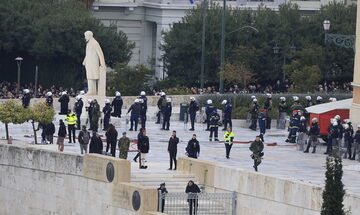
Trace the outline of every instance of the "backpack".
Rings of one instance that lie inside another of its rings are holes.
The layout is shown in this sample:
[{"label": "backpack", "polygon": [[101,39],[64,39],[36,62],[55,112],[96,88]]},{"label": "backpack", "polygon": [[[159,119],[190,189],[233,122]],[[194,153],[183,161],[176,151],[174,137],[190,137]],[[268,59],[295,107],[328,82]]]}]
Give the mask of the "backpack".
[{"label": "backpack", "polygon": [[86,132],[83,132],[83,139],[82,137],[84,144],[88,144],[90,140],[91,136],[90,138],[90,133],[88,131],[84,131]]}]

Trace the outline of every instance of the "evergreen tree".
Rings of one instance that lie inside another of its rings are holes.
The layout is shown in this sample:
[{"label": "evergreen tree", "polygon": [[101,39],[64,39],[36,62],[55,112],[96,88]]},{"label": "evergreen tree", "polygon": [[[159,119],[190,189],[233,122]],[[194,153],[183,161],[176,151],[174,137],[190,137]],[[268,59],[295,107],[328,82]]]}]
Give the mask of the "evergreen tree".
[{"label": "evergreen tree", "polygon": [[327,169],[326,174],[325,189],[323,192],[323,202],[321,211],[321,215],[344,215],[346,214],[344,210],[343,200],[345,193],[344,186],[342,182],[342,176],[343,174],[341,156],[328,156],[326,163]]}]

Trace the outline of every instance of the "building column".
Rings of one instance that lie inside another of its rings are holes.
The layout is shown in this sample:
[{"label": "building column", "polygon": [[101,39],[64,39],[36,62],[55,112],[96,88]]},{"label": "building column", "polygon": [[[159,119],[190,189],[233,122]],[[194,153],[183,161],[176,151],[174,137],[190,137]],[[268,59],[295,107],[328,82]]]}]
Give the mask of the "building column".
[{"label": "building column", "polygon": [[164,52],[160,49],[161,44],[163,44],[163,38],[162,33],[163,31],[167,31],[169,29],[169,25],[167,24],[165,24],[157,23],[156,28],[156,46],[155,65],[155,77],[160,80],[161,80],[167,77],[167,76],[164,72],[163,63],[162,59],[161,59]]},{"label": "building column", "polygon": [[[352,85],[353,87],[353,102],[350,108],[350,118],[352,121],[354,125],[356,125],[360,124],[360,13],[357,13],[356,24],[356,36],[355,53],[354,72]],[[360,2],[358,2],[357,6],[357,10],[360,11]]]}]

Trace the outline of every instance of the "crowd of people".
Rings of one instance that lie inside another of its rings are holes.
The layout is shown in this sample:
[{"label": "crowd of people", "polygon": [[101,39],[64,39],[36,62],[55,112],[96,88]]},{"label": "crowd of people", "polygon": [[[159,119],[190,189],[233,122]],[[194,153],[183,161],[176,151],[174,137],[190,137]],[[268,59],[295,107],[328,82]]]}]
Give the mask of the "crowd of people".
[{"label": "crowd of people", "polygon": [[[264,86],[258,83],[251,83],[244,87],[240,87],[239,85],[233,85],[229,87],[224,89],[224,93],[238,94],[270,93],[274,94],[285,93],[294,88],[294,84],[287,80],[283,82],[278,80],[273,84]],[[319,84],[314,90],[314,92],[328,93],[339,92],[352,92],[352,87],[351,82],[344,82],[342,83],[333,81],[329,82],[325,81],[325,82]],[[185,88],[187,93],[196,95],[197,94],[219,94],[218,86],[207,86],[209,87],[201,88],[195,87]],[[175,92],[180,90],[176,87],[168,89]],[[153,91],[153,95],[160,95],[160,91]]]}]

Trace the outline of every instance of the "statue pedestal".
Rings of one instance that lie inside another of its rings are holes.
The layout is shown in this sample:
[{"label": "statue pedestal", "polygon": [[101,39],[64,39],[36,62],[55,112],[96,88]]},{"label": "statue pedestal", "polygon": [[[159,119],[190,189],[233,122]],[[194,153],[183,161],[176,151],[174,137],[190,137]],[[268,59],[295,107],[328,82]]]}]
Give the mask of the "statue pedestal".
[{"label": "statue pedestal", "polygon": [[353,85],[353,102],[350,108],[350,118],[355,129],[356,130],[357,130],[356,126],[360,124],[360,87],[356,85]]}]

